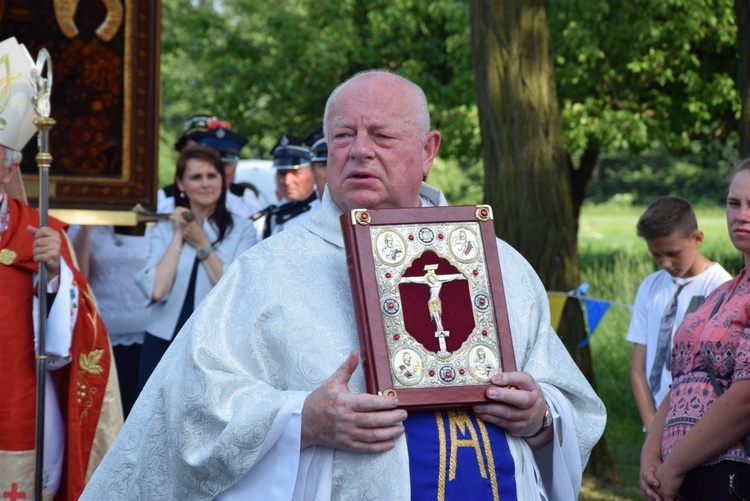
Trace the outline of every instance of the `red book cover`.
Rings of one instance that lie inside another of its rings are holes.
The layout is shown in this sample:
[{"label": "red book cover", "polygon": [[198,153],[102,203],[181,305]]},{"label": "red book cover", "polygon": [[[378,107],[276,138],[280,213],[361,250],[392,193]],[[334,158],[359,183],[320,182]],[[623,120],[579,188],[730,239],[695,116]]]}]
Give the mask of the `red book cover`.
[{"label": "red book cover", "polygon": [[492,375],[500,371],[515,371],[515,364],[491,208],[482,205],[404,209],[354,210],[341,216],[341,220],[367,387],[367,391],[374,394],[397,394],[402,407],[409,409],[440,409],[465,407],[486,401],[485,394]]}]

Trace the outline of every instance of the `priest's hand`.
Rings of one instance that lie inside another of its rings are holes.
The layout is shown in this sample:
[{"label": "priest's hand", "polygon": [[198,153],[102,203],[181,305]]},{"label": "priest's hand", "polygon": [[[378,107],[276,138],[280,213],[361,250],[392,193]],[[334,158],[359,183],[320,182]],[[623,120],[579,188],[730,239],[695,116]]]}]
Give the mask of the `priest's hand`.
[{"label": "priest's hand", "polygon": [[60,268],[60,261],[61,243],[60,236],[58,232],[46,226],[39,228],[29,225],[27,228],[27,232],[34,237],[34,241],[32,250],[33,260],[38,263],[44,263],[47,268],[47,276],[48,282],[58,276]]},{"label": "priest's hand", "polygon": [[493,402],[475,405],[473,409],[477,416],[486,422],[494,424],[503,429],[511,435],[526,438],[532,449],[537,449],[550,442],[553,435],[552,426],[542,431],[547,404],[544,395],[540,386],[529,373],[519,372],[501,372],[494,375],[491,381],[492,385],[486,390],[486,396]]},{"label": "priest's hand", "polygon": [[397,409],[398,401],[396,397],[381,396],[362,393],[351,393],[347,385],[358,363],[358,354],[354,350],[336,372],[306,398],[302,411],[302,433],[301,450],[316,444],[333,448],[363,452],[382,452],[392,449],[395,445],[395,440],[405,432],[402,422],[407,418],[407,412],[402,409]]}]

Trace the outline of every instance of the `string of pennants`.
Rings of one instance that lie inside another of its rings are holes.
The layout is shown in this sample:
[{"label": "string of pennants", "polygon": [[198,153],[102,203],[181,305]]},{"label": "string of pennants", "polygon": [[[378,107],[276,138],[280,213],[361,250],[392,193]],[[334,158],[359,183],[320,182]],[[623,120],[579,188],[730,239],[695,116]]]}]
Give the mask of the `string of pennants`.
[{"label": "string of pennants", "polygon": [[576,288],[566,292],[548,291],[547,293],[550,306],[551,322],[553,329],[557,331],[561,321],[563,311],[568,298],[574,298],[578,301],[581,308],[584,313],[588,327],[588,336],[577,344],[579,348],[587,345],[591,337],[605,314],[612,305],[621,306],[626,308],[632,312],[632,305],[624,303],[591,298],[586,297],[589,287],[589,283],[584,283]]}]

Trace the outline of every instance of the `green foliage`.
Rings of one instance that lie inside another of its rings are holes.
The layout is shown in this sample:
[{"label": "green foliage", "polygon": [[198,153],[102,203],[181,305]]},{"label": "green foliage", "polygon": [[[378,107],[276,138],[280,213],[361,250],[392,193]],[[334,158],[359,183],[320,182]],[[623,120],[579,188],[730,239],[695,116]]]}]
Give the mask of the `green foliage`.
[{"label": "green foliage", "polygon": [[[162,105],[160,147],[160,182],[172,179],[176,154],[172,147],[185,119],[196,113],[213,113],[231,121],[235,129],[251,139],[242,153],[244,157],[268,158],[270,149],[281,133],[308,134],[321,123],[325,100],[335,86],[355,72],[371,68],[387,68],[413,78],[426,90],[433,124],[444,135],[439,157],[450,167],[438,167],[430,179],[442,179],[452,201],[480,199],[482,177],[476,170],[480,154],[480,138],[472,68],[467,3],[460,0],[431,0],[315,2],[311,0],[162,0]],[[715,187],[704,170],[724,169],[716,153],[737,144],[731,135],[740,112],[736,84],[736,31],[732,0],[636,0],[628,3],[605,0],[558,0],[548,3],[557,84],[566,150],[576,159],[587,147],[617,154],[615,165],[606,159],[590,193],[595,201],[634,192],[636,204],[655,195],[648,186],[682,189],[677,179],[664,179],[656,167],[650,176],[639,153],[656,147],[693,156],[687,161],[697,168],[685,172],[696,178],[691,193],[707,185],[707,199],[715,199]],[[608,184],[610,179],[623,180],[624,174],[612,177],[611,172],[627,170],[632,164],[637,170],[624,188]],[[636,155],[629,159],[622,151]]]},{"label": "green foliage", "polygon": [[178,133],[183,119],[197,112],[208,112],[229,118],[237,130],[251,139],[243,156],[266,157],[279,135],[286,132],[304,136],[320,125],[326,98],[337,84],[358,71],[373,68],[387,68],[418,81],[428,95],[434,124],[446,134],[441,155],[470,164],[478,158],[479,140],[469,43],[468,11],[465,3],[451,0],[413,0],[395,3],[382,0],[367,2],[349,0],[329,4],[305,0],[240,0],[222,3],[222,9],[211,8],[212,2],[189,3],[182,0],[164,0],[162,69],[164,77],[162,125]]},{"label": "green foliage", "polygon": [[626,149],[635,152],[656,146],[663,146],[674,152],[686,152],[718,138],[724,140],[729,132],[735,129],[740,112],[740,104],[734,78],[737,72],[736,29],[732,0],[638,0],[627,2],[603,0],[558,0],[549,4],[553,48],[556,65],[557,85],[564,125],[565,149],[574,154],[589,148],[602,148],[605,152]]},{"label": "green foliage", "polygon": [[427,182],[442,190],[446,198],[451,205],[474,205],[482,203],[484,194],[484,187],[483,170],[481,162],[476,162],[467,168],[461,168],[457,161],[437,158],[427,178]]}]

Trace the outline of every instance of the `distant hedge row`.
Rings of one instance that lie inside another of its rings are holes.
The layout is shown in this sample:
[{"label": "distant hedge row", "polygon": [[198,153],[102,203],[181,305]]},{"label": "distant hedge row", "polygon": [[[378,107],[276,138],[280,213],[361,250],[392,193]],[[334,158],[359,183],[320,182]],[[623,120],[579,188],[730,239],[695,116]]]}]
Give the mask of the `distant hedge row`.
[{"label": "distant hedge row", "polygon": [[653,151],[635,157],[625,154],[602,157],[586,190],[586,201],[594,203],[621,203],[625,205],[645,205],[658,196],[667,195],[676,195],[687,199],[695,206],[713,206],[724,203],[729,173],[735,161],[725,149],[712,154],[704,152],[700,154],[675,157],[664,151]]}]

